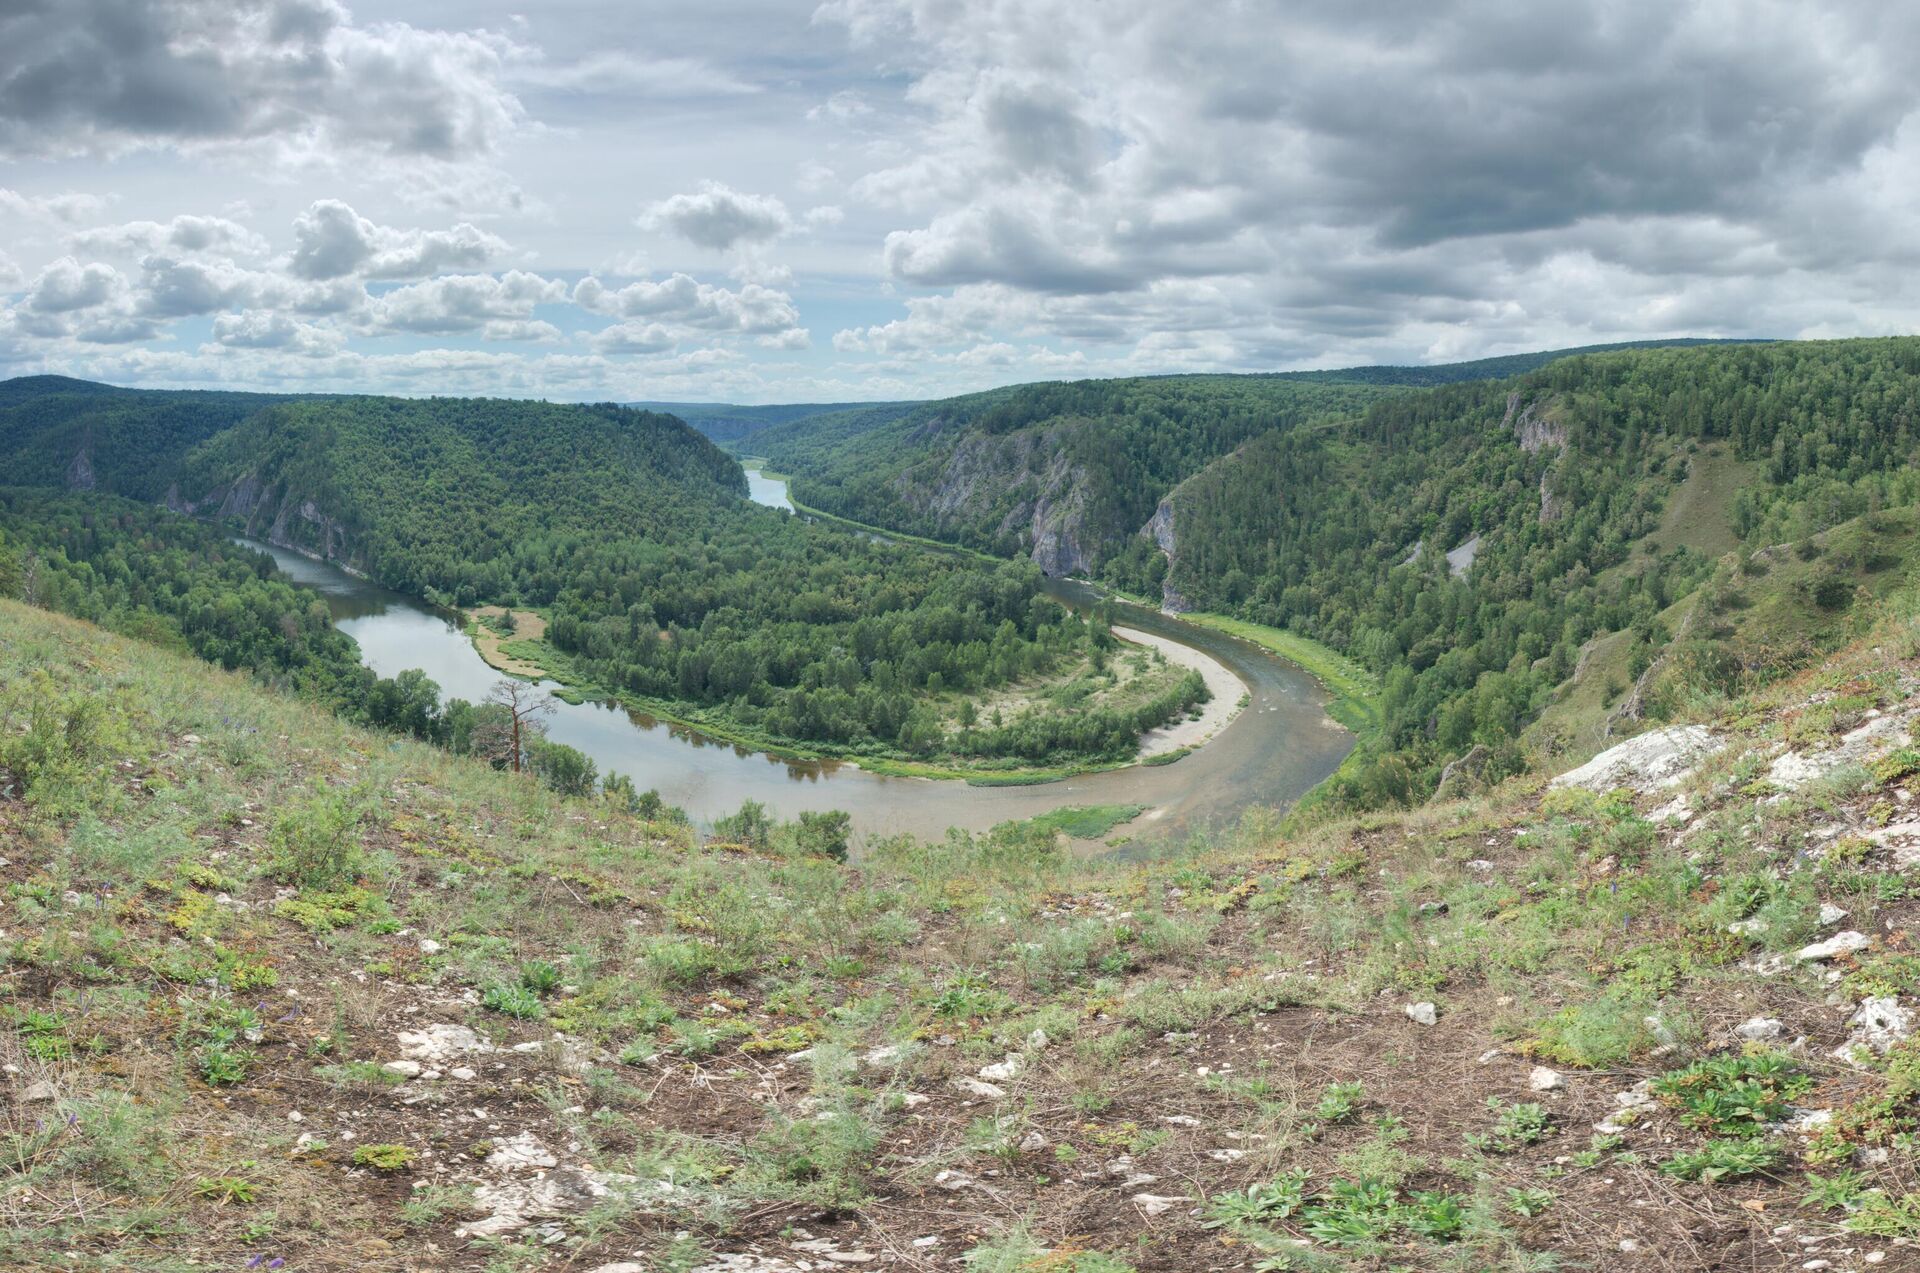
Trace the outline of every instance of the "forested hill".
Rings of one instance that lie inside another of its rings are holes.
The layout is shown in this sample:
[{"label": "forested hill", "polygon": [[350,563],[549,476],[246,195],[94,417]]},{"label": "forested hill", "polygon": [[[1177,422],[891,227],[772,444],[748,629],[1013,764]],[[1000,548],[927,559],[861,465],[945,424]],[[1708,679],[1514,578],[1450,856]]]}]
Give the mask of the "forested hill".
[{"label": "forested hill", "polygon": [[159,500],[178,475],[178,465],[192,447],[275,402],[289,400],[271,395],[215,391],[165,391],[128,389],[60,376],[32,376],[0,381],[0,469],[7,483],[108,491],[151,502]]},{"label": "forested hill", "polygon": [[902,411],[868,410],[749,435],[740,447],[769,457],[775,468],[797,476],[796,493],[803,502],[848,517],[1008,555],[1030,554],[1050,575],[1090,574],[1152,515],[1162,493],[1212,460],[1264,432],[1354,413],[1388,390],[1365,384],[1328,384],[1231,375],[1030,384],[925,404]]},{"label": "forested hill", "polygon": [[1094,574],[1154,517],[1163,497],[1206,465],[1265,432],[1357,413],[1377,398],[1395,391],[1519,374],[1562,359],[1595,352],[1722,343],[1687,340],[1553,350],[1434,366],[1364,366],[1333,370],[1246,375],[1210,375],[1028,384],[921,404],[890,404],[801,418],[750,432],[733,445],[743,453],[767,456],[775,468],[796,476],[795,494],[805,503],[847,517],[1008,555],[1031,555],[1050,575]]},{"label": "forested hill", "polygon": [[[1875,588],[1912,565],[1910,552],[1870,525],[1847,552],[1823,556],[1815,535],[1920,497],[1920,339],[1644,347],[1553,359],[1517,378],[1414,389],[1338,382],[1201,378],[1032,386],[923,406],[847,446],[765,448],[805,502],[875,523],[1032,556],[1046,569],[1081,571],[1169,603],[1289,628],[1348,654],[1383,681],[1384,730],[1334,790],[1356,806],[1425,799],[1454,759],[1497,775],[1644,725],[1702,697],[1731,695],[1815,657],[1856,588]],[[1783,593],[1772,608],[1728,578],[1723,553],[1740,546],[1747,556],[1785,542],[1799,545],[1822,565],[1772,576],[1837,607],[1830,612]],[[1764,631],[1743,620],[1766,612],[1794,616]]]},{"label": "forested hill", "polygon": [[168,501],[182,511],[241,519],[252,533],[347,562],[396,587],[464,602],[512,594],[509,558],[566,553],[579,537],[675,539],[695,535],[745,492],[744,475],[732,460],[674,418],[612,406],[590,407],[492,399],[351,398],[318,403],[277,403],[193,450]]}]

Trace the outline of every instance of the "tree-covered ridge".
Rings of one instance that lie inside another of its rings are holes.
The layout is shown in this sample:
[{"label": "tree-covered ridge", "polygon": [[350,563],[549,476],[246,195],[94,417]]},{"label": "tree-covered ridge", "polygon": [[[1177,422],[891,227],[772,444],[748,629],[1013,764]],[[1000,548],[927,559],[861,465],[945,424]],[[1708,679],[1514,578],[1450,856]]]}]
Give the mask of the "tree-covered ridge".
[{"label": "tree-covered ridge", "polygon": [[0,382],[0,472],[9,483],[105,490],[150,502],[159,501],[177,477],[179,463],[193,446],[236,424],[268,404],[287,400],[269,395],[225,392],[132,390],[59,376],[32,376]]},{"label": "tree-covered ridge", "polygon": [[731,446],[749,435],[762,430],[787,427],[806,421],[882,408],[908,408],[913,403],[815,403],[752,405],[658,401],[641,401],[624,404],[632,408],[674,415],[721,446]]},{"label": "tree-covered ridge", "polygon": [[1035,384],[921,405],[891,420],[876,420],[876,413],[803,423],[786,435],[754,434],[742,446],[767,455],[777,469],[796,474],[795,493],[801,501],[836,514],[1008,555],[1028,552],[1051,531],[1073,539],[1076,557],[1092,568],[1149,519],[1162,495],[1205,464],[1264,432],[1357,411],[1386,390],[1368,385],[1325,384],[1236,376],[1196,376]]},{"label": "tree-covered ridge", "polygon": [[[232,491],[250,481],[258,490],[245,516],[271,523],[292,499],[342,529],[355,563],[391,586],[461,604],[512,596],[515,586],[508,558],[552,557],[556,539],[645,537],[663,541],[696,536],[712,518],[726,515],[747,489],[738,465],[676,419],[609,405],[592,407],[492,399],[358,398],[276,404],[194,450],[185,465],[180,497],[196,507],[233,506]],[[318,522],[296,515],[283,518],[283,531],[296,540],[321,534]]]},{"label": "tree-covered ridge", "polygon": [[[1902,339],[1634,351],[1558,361],[1516,380],[1445,387],[1380,401],[1347,427],[1269,434],[1189,481],[1175,497],[1176,550],[1166,584],[1197,608],[1220,610],[1310,635],[1349,654],[1383,677],[1385,725],[1373,766],[1348,795],[1359,802],[1414,798],[1432,789],[1445,762],[1481,742],[1519,764],[1513,741],[1574,670],[1590,637],[1626,629],[1650,652],[1670,637],[1656,617],[1707,579],[1715,564],[1698,549],[1651,539],[1664,506],[1708,448],[1728,449],[1760,475],[1722,511],[1749,551],[1806,537],[1866,511],[1920,500],[1920,340]],[[1143,540],[1111,568],[1112,577],[1140,588],[1159,582],[1160,551]],[[1443,554],[1478,537],[1472,569],[1451,570]],[[1527,448],[1516,420],[1529,413],[1541,430]]]}]

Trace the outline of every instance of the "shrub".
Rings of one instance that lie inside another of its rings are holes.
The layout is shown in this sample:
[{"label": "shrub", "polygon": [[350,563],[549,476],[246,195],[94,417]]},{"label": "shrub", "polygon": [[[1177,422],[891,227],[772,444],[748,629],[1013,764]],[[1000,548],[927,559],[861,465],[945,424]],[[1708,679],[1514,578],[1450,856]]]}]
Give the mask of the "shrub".
[{"label": "shrub", "polygon": [[269,858],[266,870],[272,879],[304,888],[326,888],[351,881],[362,869],[362,858],[356,832],[364,812],[358,803],[341,794],[322,789],[284,809],[273,821],[267,836]]},{"label": "shrub", "polygon": [[407,1168],[417,1159],[416,1151],[402,1144],[386,1143],[382,1144],[365,1144],[355,1147],[351,1157],[353,1165],[384,1172],[396,1172]]},{"label": "shrub", "polygon": [[541,999],[536,993],[522,985],[497,983],[486,988],[482,995],[482,1004],[488,1009],[521,1019],[537,1019],[543,1015],[544,1010]]}]

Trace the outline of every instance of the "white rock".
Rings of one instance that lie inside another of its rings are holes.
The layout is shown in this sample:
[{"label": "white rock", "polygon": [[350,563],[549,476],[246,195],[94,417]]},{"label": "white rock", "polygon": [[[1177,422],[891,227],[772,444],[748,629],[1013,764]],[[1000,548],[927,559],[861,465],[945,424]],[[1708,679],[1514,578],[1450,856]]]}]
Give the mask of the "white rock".
[{"label": "white rock", "polygon": [[416,1031],[402,1031],[397,1035],[403,1057],[429,1063],[442,1063],[464,1053],[495,1051],[494,1047],[469,1027],[455,1024],[439,1023],[425,1026]]},{"label": "white rock", "polygon": [[1025,1047],[1030,1051],[1040,1051],[1046,1049],[1051,1043],[1050,1037],[1044,1029],[1036,1028],[1027,1036]]},{"label": "white rock", "polygon": [[1021,1151],[1030,1153],[1045,1149],[1049,1143],[1045,1135],[1037,1130],[1027,1132],[1018,1143],[1018,1147]]},{"label": "white rock", "polygon": [[1833,1054],[1842,1060],[1850,1060],[1855,1050],[1863,1048],[1882,1056],[1893,1047],[1911,1036],[1913,1030],[1912,1013],[1891,996],[1865,998],[1847,1023],[1853,1029],[1848,1041]]},{"label": "white rock", "polygon": [[876,1047],[863,1054],[861,1061],[864,1066],[874,1069],[891,1068],[898,1066],[908,1054],[908,1049],[904,1045],[893,1044]]},{"label": "white rock", "polygon": [[1163,1214],[1175,1207],[1186,1203],[1188,1199],[1181,1197],[1172,1197],[1140,1193],[1132,1196],[1133,1203],[1146,1215],[1151,1216]]},{"label": "white rock", "polygon": [[598,1266],[586,1273],[649,1273],[648,1267],[636,1261],[619,1261]]},{"label": "white rock", "polygon": [[388,1072],[399,1075],[404,1078],[415,1078],[421,1075],[424,1068],[420,1061],[405,1059],[383,1062],[382,1069]]},{"label": "white rock", "polygon": [[1830,926],[1839,922],[1849,916],[1850,912],[1832,903],[1822,903],[1819,912],[1819,922],[1822,927]]},{"label": "white rock", "polygon": [[1625,786],[1644,793],[1674,786],[1683,781],[1701,761],[1721,750],[1724,745],[1705,726],[1691,725],[1652,730],[1603,751],[1587,763],[1552,780],[1552,787],[1581,787],[1601,793]]},{"label": "white rock", "polygon": [[1195,1117],[1187,1115],[1168,1115],[1162,1117],[1161,1121],[1170,1125],[1185,1127],[1197,1127],[1202,1125],[1201,1120]]},{"label": "white rock", "polygon": [[1403,1006],[1403,1011],[1408,1018],[1420,1025],[1431,1026],[1437,1023],[1437,1007],[1431,1002],[1424,1001]]},{"label": "white rock", "polygon": [[1564,1078],[1560,1073],[1548,1067],[1536,1066],[1531,1071],[1529,1077],[1529,1088],[1534,1091],[1551,1091],[1565,1087]]},{"label": "white rock", "polygon": [[942,1169],[933,1179],[933,1183],[936,1187],[949,1192],[956,1192],[977,1186],[977,1181],[966,1173],[951,1169]]},{"label": "white rock", "polygon": [[476,1071],[471,1068],[462,1066],[453,1068],[448,1072],[452,1078],[462,1081],[470,1081],[477,1077]]},{"label": "white rock", "polygon": [[1751,1042],[1767,1042],[1778,1038],[1784,1033],[1784,1025],[1779,1019],[1760,1016],[1756,1016],[1743,1022],[1735,1028],[1735,1033],[1739,1038]]},{"label": "white rock", "polygon": [[423,939],[417,943],[420,953],[430,956],[441,952],[443,948],[441,944],[431,939]]},{"label": "white rock", "polygon": [[532,1132],[522,1132],[515,1136],[496,1142],[486,1161],[487,1165],[498,1170],[549,1168],[557,1165],[557,1158]]},{"label": "white rock", "polygon": [[1018,1054],[1008,1054],[1002,1062],[985,1066],[978,1071],[979,1077],[994,1082],[1004,1082],[1018,1078],[1025,1068],[1025,1058]]},{"label": "white rock", "polygon": [[959,1076],[952,1080],[952,1085],[959,1091],[982,1099],[995,1100],[1005,1099],[1005,1090],[995,1085],[969,1076]]},{"label": "white rock", "polygon": [[1795,958],[1800,961],[1809,962],[1825,961],[1844,955],[1856,953],[1870,946],[1872,941],[1864,934],[1854,930],[1845,930],[1824,941],[1806,946],[1796,953]]}]

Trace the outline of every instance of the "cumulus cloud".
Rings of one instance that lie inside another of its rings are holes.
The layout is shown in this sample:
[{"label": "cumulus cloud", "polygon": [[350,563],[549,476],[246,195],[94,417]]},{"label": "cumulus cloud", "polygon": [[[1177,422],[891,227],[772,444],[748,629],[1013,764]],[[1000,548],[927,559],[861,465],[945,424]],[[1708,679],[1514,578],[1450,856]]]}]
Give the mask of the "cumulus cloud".
[{"label": "cumulus cloud", "polygon": [[700,247],[724,251],[741,244],[767,242],[792,230],[794,222],[782,200],[771,196],[740,193],[719,182],[704,182],[696,193],[678,194],[650,206],[638,220],[642,226],[667,230]]},{"label": "cumulus cloud", "polygon": [[315,202],[294,221],[295,246],[290,263],[291,272],[302,279],[327,280],[353,275],[374,279],[415,278],[447,270],[479,268],[505,252],[507,245],[499,237],[465,222],[443,231],[401,230],[377,225],[340,200],[328,199]]},{"label": "cumulus cloud", "polygon": [[0,212],[35,220],[72,224],[104,211],[110,201],[105,197],[89,193],[73,192],[40,196],[26,194],[10,188],[0,187]]},{"label": "cumulus cloud", "polygon": [[51,262],[34,280],[25,299],[24,308],[36,313],[53,315],[94,308],[111,303],[121,298],[127,291],[126,279],[113,267],[100,263],[83,265],[70,255]]},{"label": "cumulus cloud", "polygon": [[372,319],[380,326],[391,330],[427,333],[456,333],[482,330],[491,321],[531,320],[535,306],[565,301],[568,294],[566,284],[524,271],[513,270],[501,275],[445,275],[401,287],[375,299]]},{"label": "cumulus cloud", "polygon": [[430,32],[398,21],[360,26],[336,0],[172,0],[140,4],[120,0],[29,0],[0,9],[0,45],[9,51],[0,68],[0,155],[112,154],[150,146],[198,148],[271,140],[285,147],[339,157],[353,153],[459,161],[492,153],[518,124],[523,109],[501,80],[512,42],[486,32]]},{"label": "cumulus cloud", "polygon": [[267,240],[230,219],[212,216],[180,215],[165,223],[146,220],[89,229],[69,235],[68,244],[79,253],[136,256],[169,251],[183,253],[223,252],[257,256],[268,252]]},{"label": "cumulus cloud", "polygon": [[229,348],[279,350],[307,357],[320,357],[336,352],[345,343],[343,334],[334,329],[299,321],[283,313],[258,310],[249,310],[236,313],[219,315],[212,324],[213,344]]},{"label": "cumulus cloud", "polygon": [[799,315],[788,293],[750,282],[735,290],[701,282],[682,272],[661,280],[640,280],[617,290],[607,288],[593,275],[582,279],[572,290],[573,303],[598,314],[631,318],[648,318],[712,332],[736,332],[753,335],[776,335],[799,328]]}]

